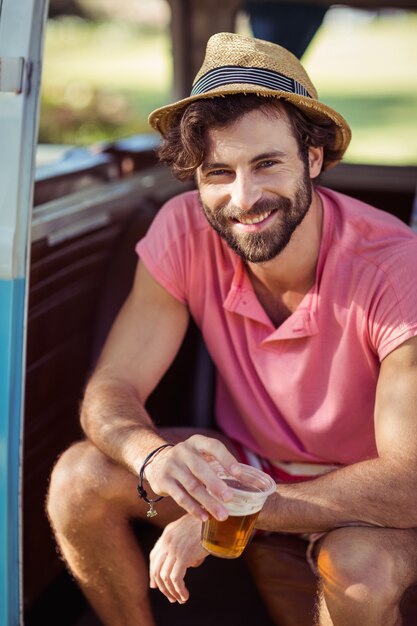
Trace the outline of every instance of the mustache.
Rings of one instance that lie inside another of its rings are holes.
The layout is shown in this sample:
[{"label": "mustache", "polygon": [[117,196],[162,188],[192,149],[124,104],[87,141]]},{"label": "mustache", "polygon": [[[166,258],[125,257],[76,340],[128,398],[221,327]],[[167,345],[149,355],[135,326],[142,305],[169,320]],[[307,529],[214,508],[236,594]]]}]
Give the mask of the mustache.
[{"label": "mustache", "polygon": [[267,198],[258,200],[249,211],[242,211],[238,206],[231,204],[225,204],[219,207],[218,211],[222,213],[223,216],[229,219],[234,219],[238,220],[243,217],[246,219],[252,219],[258,217],[266,212],[270,212],[278,210],[288,210],[291,206],[291,201],[287,198],[281,197],[279,198],[269,199]]}]

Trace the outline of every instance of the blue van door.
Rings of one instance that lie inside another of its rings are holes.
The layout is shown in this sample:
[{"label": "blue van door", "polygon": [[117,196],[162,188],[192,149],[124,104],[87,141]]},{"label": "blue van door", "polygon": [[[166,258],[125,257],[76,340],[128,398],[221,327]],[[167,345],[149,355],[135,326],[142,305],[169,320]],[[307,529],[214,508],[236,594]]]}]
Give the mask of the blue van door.
[{"label": "blue van door", "polygon": [[0,257],[0,625],[5,626],[17,626],[22,623],[20,525],[21,458],[23,392],[25,363],[25,337],[29,239],[33,186],[34,158],[38,124],[38,107],[43,39],[47,8],[47,0],[0,0]]}]

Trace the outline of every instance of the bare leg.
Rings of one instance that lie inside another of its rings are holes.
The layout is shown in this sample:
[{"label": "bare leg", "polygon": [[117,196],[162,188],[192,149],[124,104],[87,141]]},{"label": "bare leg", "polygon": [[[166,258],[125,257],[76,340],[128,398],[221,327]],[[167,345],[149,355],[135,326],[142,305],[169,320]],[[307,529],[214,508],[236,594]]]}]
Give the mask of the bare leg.
[{"label": "bare leg", "polygon": [[318,566],[321,582],[321,591],[318,610],[318,625],[323,626],[400,626],[402,622],[400,611],[400,602],[407,589],[417,581],[417,530],[404,530],[354,527],[337,529],[327,534],[322,542],[318,558]]},{"label": "bare leg", "polygon": [[[147,506],[138,498],[136,490],[137,478],[118,465],[112,462],[90,443],[86,441],[74,445],[62,455],[52,473],[47,510],[59,547],[69,568],[102,622],[109,626],[154,626],[148,598],[149,579],[146,564],[130,525],[131,519],[146,519]],[[162,527],[182,514],[183,510],[167,497],[158,504],[158,516],[152,521]],[[175,429],[167,435],[173,441],[184,439],[194,433],[184,429]]]}]

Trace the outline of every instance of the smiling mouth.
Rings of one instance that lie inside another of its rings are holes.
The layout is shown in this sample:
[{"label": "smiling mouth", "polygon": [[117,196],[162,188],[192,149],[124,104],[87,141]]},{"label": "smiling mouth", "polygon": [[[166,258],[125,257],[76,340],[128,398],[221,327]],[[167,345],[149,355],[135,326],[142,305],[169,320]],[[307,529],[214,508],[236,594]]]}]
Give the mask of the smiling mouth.
[{"label": "smiling mouth", "polygon": [[269,210],[271,211],[266,211],[259,215],[255,216],[251,218],[249,217],[245,217],[235,218],[234,221],[241,224],[246,225],[252,225],[260,223],[267,219],[274,211],[275,210]]}]

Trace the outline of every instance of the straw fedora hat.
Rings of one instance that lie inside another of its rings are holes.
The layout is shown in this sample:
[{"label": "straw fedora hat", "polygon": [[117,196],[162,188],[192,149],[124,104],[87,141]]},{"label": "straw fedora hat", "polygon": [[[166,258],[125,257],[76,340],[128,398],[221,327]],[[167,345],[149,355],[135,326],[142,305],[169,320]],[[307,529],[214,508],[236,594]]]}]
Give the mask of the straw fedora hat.
[{"label": "straw fedora hat", "polygon": [[175,103],[153,110],[148,119],[150,125],[164,136],[169,131],[174,114],[194,101],[240,93],[253,93],[263,96],[271,96],[289,101],[313,120],[331,119],[337,129],[334,147],[343,154],[349,145],[351,134],[349,126],[342,116],[333,109],[318,100],[318,94],[309,77],[298,59],[290,52],[276,44],[251,37],[230,33],[217,33],[209,39],[203,64],[195,78],[190,96]]}]

